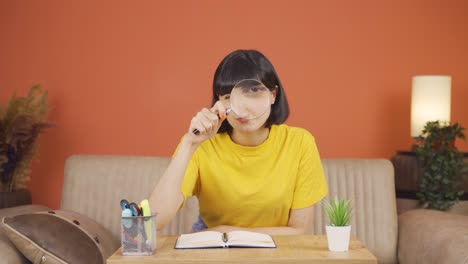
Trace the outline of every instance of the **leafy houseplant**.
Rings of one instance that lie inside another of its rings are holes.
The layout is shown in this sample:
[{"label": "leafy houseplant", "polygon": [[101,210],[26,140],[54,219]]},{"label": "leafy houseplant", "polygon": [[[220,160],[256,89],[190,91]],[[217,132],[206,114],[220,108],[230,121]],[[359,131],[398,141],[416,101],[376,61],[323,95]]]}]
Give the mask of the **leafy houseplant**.
[{"label": "leafy houseplant", "polygon": [[347,251],[349,248],[349,244],[351,227],[349,224],[351,217],[352,210],[350,206],[350,200],[340,199],[335,196],[331,201],[323,200],[322,204],[325,211],[329,219],[329,223],[326,227],[326,231],[328,244],[329,251]]},{"label": "leafy houseplant", "polygon": [[452,125],[443,123],[439,121],[431,121],[426,123],[421,135],[416,138],[417,144],[412,146],[421,165],[423,173],[420,183],[420,191],[416,194],[420,204],[424,208],[434,209],[443,211],[448,209],[456,203],[464,192],[459,190],[458,186],[467,169],[463,159],[463,154],[459,152],[455,145],[456,138],[465,139],[464,128],[457,123]]},{"label": "leafy houseplant", "polygon": [[37,147],[37,140],[40,134],[47,128],[53,125],[46,120],[48,109],[48,96],[47,92],[41,89],[39,85],[31,87],[27,96],[23,97],[12,96],[4,108],[0,104],[0,192],[15,192],[25,187],[25,182],[29,180],[30,168],[30,164],[35,155]]}]

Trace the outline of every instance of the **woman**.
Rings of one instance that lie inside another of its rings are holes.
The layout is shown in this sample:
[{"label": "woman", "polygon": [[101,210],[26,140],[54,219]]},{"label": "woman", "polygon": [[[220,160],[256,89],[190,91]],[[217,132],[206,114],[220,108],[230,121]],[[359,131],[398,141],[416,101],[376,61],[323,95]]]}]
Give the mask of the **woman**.
[{"label": "woman", "polygon": [[[193,195],[198,197],[200,208],[200,218],[194,226],[194,231],[206,228],[222,232],[228,232],[234,230],[245,230],[273,235],[302,234],[312,226],[313,205],[322,199],[327,193],[327,187],[319,155],[313,136],[304,129],[283,125],[289,114],[288,104],[283,88],[272,64],[263,54],[254,50],[237,50],[225,57],[216,70],[213,85],[213,106],[209,109],[204,108],[194,116],[169,165],[150,197],[150,203],[158,214],[158,229],[163,228],[172,218],[187,198]],[[268,88],[270,104],[264,115],[251,120],[240,117],[233,111],[229,112],[231,91],[236,84],[244,79],[256,79]]]}]

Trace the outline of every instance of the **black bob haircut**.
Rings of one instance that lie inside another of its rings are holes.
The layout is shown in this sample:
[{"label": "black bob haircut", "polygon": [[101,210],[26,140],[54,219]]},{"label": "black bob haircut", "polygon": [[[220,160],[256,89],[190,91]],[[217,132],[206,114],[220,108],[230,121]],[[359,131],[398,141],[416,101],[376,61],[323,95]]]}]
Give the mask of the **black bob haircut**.
[{"label": "black bob haircut", "polygon": [[[240,81],[247,79],[255,79],[261,82],[272,91],[277,88],[275,102],[272,106],[270,115],[265,124],[265,127],[271,127],[272,124],[281,124],[285,122],[289,115],[289,107],[283,87],[277,74],[272,64],[263,54],[256,50],[236,50],[225,57],[216,69],[213,82],[213,89],[212,106],[218,101],[220,96],[231,93],[232,88]],[[232,126],[227,122],[223,122],[217,133],[232,132]]]}]

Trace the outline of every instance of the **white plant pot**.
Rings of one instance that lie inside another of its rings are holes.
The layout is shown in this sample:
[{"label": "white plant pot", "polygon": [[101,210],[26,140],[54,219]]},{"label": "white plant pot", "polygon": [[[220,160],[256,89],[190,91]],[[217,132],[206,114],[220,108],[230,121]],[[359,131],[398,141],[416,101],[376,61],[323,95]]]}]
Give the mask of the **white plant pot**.
[{"label": "white plant pot", "polygon": [[330,251],[348,251],[349,247],[350,237],[351,226],[350,225],[346,226],[332,226],[326,225],[326,232],[328,244],[328,247]]}]

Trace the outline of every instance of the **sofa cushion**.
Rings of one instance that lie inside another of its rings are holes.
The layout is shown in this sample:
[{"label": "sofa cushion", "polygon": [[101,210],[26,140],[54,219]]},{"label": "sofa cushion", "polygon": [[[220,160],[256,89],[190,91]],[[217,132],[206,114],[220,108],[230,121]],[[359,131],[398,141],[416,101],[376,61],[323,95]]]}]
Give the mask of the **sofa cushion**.
[{"label": "sofa cushion", "polygon": [[422,209],[411,210],[399,215],[399,232],[398,251],[399,263],[403,264],[408,263],[417,264],[421,263],[428,264],[434,263],[441,264],[464,264],[468,262],[468,216],[453,214],[434,210]]},{"label": "sofa cushion", "polygon": [[0,254],[2,263],[19,263],[23,264],[32,263],[22,255],[5,235],[1,234],[0,235]]},{"label": "sofa cushion", "polygon": [[[14,244],[11,243],[11,242],[2,231],[0,227],[0,254],[2,263],[22,263],[20,264],[32,263],[24,257],[22,253],[18,251]],[[4,217],[10,217],[22,214],[26,214],[29,213],[50,210],[46,206],[38,205],[23,205],[21,206],[12,207],[8,208],[0,209],[0,221]]]},{"label": "sofa cushion", "polygon": [[[397,250],[398,228],[393,167],[389,160],[381,159],[323,159],[322,161],[329,188],[328,198],[336,196],[351,199],[351,205],[353,209],[353,214],[351,220],[351,234],[356,237],[377,257],[378,263],[392,264],[397,263]],[[321,203],[317,203],[314,207],[314,226],[315,234],[325,235],[325,227],[328,220]]]},{"label": "sofa cushion", "polygon": [[74,212],[61,210],[55,210],[26,214],[3,218],[1,224],[4,232],[9,239],[23,254],[27,258],[34,263],[105,263],[106,260],[119,246],[112,237],[109,231],[89,218]]}]

